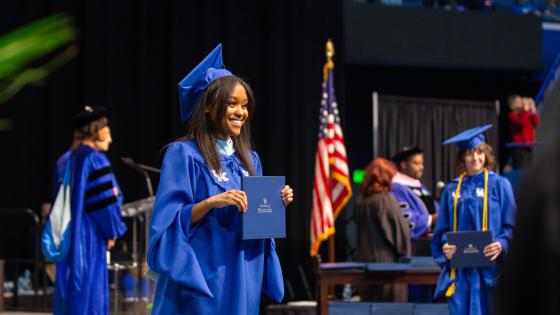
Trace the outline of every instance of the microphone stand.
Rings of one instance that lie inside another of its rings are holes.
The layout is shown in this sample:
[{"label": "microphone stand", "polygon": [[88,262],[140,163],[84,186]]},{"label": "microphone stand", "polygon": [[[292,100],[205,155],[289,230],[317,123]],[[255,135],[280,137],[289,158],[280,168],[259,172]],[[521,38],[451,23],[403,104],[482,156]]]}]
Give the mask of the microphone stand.
[{"label": "microphone stand", "polygon": [[146,183],[148,191],[149,197],[153,197],[154,195],[153,188],[151,180],[147,171],[143,170],[141,170],[141,171],[144,176],[146,180]]},{"label": "microphone stand", "polygon": [[158,173],[158,174],[162,172],[159,169],[149,166],[141,164],[135,163],[133,159],[126,157],[121,157],[121,159],[124,163],[142,173],[145,178],[149,197],[153,197],[154,193],[152,184],[151,179],[149,176],[148,172]]},{"label": "microphone stand", "polygon": [[[121,157],[121,160],[127,165],[133,168],[142,173],[145,179],[149,197],[153,202],[154,194],[152,183],[151,179],[148,173],[149,172],[160,174],[161,172],[159,169],[149,166],[137,163],[132,159],[128,157]],[[147,251],[149,243],[149,238],[151,210],[147,210],[145,214],[144,224],[145,244],[144,252],[144,256],[142,260],[142,266],[146,263],[145,257],[147,257]],[[138,257],[134,258],[138,260]],[[136,252],[134,255],[137,256]],[[140,272],[143,273],[142,269]],[[133,236],[136,238],[136,235]]]},{"label": "microphone stand", "polygon": [[135,163],[137,167],[141,169],[146,171],[155,173],[159,174],[161,173],[160,169],[146,165],[138,163]]}]

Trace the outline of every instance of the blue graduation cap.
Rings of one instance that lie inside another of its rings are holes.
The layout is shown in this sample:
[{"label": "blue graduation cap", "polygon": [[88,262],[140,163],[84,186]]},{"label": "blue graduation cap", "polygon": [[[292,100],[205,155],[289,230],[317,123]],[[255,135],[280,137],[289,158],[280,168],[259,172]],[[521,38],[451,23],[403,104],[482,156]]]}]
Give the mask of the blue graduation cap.
[{"label": "blue graduation cap", "polygon": [[221,77],[234,75],[230,71],[223,69],[222,52],[222,45],[218,44],[193,70],[180,81],[178,85],[179,89],[181,116],[183,122],[189,118],[193,111],[201,95],[212,82]]},{"label": "blue graduation cap", "polygon": [[457,144],[461,151],[466,151],[475,148],[482,143],[486,143],[484,133],[488,129],[492,128],[492,124],[488,124],[486,125],[466,130],[450,138],[443,142],[444,145],[451,144]]}]

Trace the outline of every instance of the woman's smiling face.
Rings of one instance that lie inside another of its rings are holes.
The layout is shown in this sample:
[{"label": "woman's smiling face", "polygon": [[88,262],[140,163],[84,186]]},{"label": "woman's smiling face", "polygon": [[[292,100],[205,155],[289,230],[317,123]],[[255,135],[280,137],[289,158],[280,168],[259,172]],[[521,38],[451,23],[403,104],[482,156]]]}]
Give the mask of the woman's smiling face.
[{"label": "woman's smiling face", "polygon": [[475,175],[483,171],[486,161],[486,156],[484,152],[477,147],[466,152],[464,159],[466,171],[469,176]]},{"label": "woman's smiling face", "polygon": [[226,139],[232,136],[238,136],[241,132],[242,127],[249,117],[247,90],[239,83],[237,83],[228,99],[226,106],[225,114],[221,122],[219,122],[219,137],[222,139]]}]

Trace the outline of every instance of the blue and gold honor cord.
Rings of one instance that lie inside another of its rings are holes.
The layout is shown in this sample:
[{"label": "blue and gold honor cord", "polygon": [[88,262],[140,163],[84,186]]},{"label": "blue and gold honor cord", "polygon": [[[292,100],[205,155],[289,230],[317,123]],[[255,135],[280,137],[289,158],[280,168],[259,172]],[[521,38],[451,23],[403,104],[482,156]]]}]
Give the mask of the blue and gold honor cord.
[{"label": "blue and gold honor cord", "polygon": [[[484,191],[483,210],[482,227],[482,231],[488,231],[488,193],[487,195],[488,187],[488,172],[485,168],[484,173]],[[457,232],[457,208],[458,200],[463,179],[466,174],[464,173],[460,175],[458,184],[455,193],[453,207],[454,211],[453,220],[453,232]],[[446,292],[446,297],[450,297],[454,295],[456,286],[454,281],[449,287]],[[450,280],[454,280],[456,275],[456,268],[451,268],[450,276]]]}]

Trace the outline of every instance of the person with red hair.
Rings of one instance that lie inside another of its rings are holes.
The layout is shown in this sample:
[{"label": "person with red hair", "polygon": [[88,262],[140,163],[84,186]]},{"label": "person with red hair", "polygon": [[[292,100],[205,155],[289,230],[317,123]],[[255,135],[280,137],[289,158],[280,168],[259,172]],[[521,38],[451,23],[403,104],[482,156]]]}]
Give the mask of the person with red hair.
[{"label": "person with red hair", "polygon": [[[401,256],[410,256],[411,250],[410,233],[408,225],[401,213],[399,205],[391,191],[391,182],[397,171],[392,162],[382,158],[376,158],[367,165],[364,180],[360,188],[360,193],[356,201],[354,211],[354,219],[356,223],[358,232],[357,260],[364,262],[397,262]],[[359,288],[361,300],[380,300],[400,302],[407,302],[407,285],[384,285]]]}]

